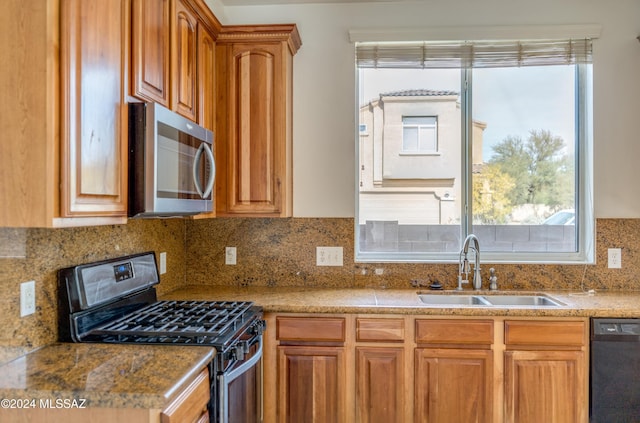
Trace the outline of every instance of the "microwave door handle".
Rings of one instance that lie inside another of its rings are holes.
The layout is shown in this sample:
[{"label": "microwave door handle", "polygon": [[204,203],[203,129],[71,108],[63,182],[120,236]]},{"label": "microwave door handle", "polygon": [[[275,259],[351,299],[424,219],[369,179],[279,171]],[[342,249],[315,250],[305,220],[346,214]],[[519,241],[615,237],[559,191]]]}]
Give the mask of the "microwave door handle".
[{"label": "microwave door handle", "polygon": [[198,193],[201,197],[205,197],[199,180],[198,169],[204,147],[204,142],[197,150],[194,156],[192,171],[192,176],[195,188]]},{"label": "microwave door handle", "polygon": [[208,197],[211,193],[213,189],[215,179],[216,171],[215,161],[213,153],[210,146],[204,142],[203,144],[205,153],[210,165],[210,172],[208,180],[204,191],[203,198]]},{"label": "microwave door handle", "polygon": [[[201,198],[207,198],[212,191],[215,179],[215,162],[213,154],[210,147],[206,143],[202,143],[196,152],[194,159],[192,172],[193,181],[196,189]],[[210,174],[204,190],[202,188],[198,172],[199,165],[202,158],[202,153],[205,152],[211,168]]]}]

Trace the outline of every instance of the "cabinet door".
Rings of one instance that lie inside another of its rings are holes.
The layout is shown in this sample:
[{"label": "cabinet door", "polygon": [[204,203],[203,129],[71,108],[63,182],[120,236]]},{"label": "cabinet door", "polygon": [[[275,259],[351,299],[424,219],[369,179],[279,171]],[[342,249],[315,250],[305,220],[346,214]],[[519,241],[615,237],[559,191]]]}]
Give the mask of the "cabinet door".
[{"label": "cabinet door", "polygon": [[210,130],[214,131],[215,119],[215,42],[213,37],[205,27],[204,25],[198,25],[198,32],[198,98],[199,124]]},{"label": "cabinet door", "polygon": [[283,47],[279,44],[250,44],[238,43],[229,46],[226,71],[219,74],[218,78],[226,78],[227,84],[228,124],[225,144],[219,151],[226,155],[222,163],[226,168],[226,174],[218,180],[226,182],[226,193],[216,201],[223,206],[222,213],[284,216],[291,211],[286,207],[287,191],[289,185],[288,172],[290,150],[287,131],[287,104],[291,102],[286,89],[286,66],[283,62]]},{"label": "cabinet door", "polygon": [[584,365],[584,353],[580,351],[506,351],[505,356],[505,393],[506,411],[505,422],[518,423],[551,422],[574,423],[586,421],[585,406],[587,399]]},{"label": "cabinet door", "polygon": [[492,423],[493,385],[493,350],[434,349],[418,348],[415,353],[415,394],[414,405],[416,422],[443,423],[478,422]]},{"label": "cabinet door", "polygon": [[345,372],[344,347],[280,346],[278,346],[278,413],[280,422],[300,423],[334,423],[346,421],[345,416],[345,385],[346,381]]},{"label": "cabinet door", "polygon": [[62,191],[61,212],[62,217],[85,216],[127,216],[127,109],[124,101],[126,76],[125,72],[129,38],[129,0],[63,0],[61,20],[61,186]]},{"label": "cabinet door", "polygon": [[182,0],[174,0],[172,37],[171,50],[172,62],[171,76],[172,82],[171,109],[193,121],[197,121],[197,78],[196,74],[197,68],[197,20],[192,11],[186,7]]},{"label": "cabinet door", "polygon": [[169,108],[169,75],[170,53],[170,5],[169,0],[133,0],[132,9],[132,95],[143,100],[154,101]]},{"label": "cabinet door", "polygon": [[404,423],[405,395],[404,382],[405,378],[404,369],[404,347],[357,347],[356,354],[356,421],[372,423]]},{"label": "cabinet door", "polygon": [[207,405],[210,399],[210,393],[209,374],[206,368],[160,413],[160,423],[171,423],[204,421],[208,421],[208,414]]}]

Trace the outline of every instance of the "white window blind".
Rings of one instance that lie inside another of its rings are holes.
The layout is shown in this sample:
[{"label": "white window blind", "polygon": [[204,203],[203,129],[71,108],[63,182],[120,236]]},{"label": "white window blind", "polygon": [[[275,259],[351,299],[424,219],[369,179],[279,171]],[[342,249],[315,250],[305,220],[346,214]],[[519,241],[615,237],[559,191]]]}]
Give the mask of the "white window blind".
[{"label": "white window blind", "polygon": [[584,64],[592,62],[592,39],[586,39],[491,41],[403,42],[356,42],[356,60],[358,68],[480,68]]}]

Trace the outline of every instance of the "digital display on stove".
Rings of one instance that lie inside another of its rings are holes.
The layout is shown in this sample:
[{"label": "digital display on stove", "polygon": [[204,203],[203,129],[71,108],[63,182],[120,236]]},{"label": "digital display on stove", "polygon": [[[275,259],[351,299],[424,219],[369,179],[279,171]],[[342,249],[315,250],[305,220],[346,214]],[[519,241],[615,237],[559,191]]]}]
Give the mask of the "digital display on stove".
[{"label": "digital display on stove", "polygon": [[116,282],[121,282],[133,278],[133,267],[131,261],[126,263],[122,263],[114,266],[114,273]]}]

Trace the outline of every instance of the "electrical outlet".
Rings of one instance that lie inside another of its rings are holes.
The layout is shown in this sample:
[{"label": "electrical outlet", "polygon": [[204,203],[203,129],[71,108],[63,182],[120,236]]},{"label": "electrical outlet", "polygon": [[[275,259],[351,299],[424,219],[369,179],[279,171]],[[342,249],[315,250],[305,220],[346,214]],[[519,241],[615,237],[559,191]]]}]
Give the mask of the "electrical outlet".
[{"label": "electrical outlet", "polygon": [[609,248],[608,251],[608,268],[621,268],[621,249],[619,248]]},{"label": "electrical outlet", "polygon": [[236,265],[237,263],[237,251],[236,247],[226,247],[225,252],[225,264],[228,265]]},{"label": "electrical outlet", "polygon": [[36,308],[35,291],[35,281],[30,281],[21,283],[20,290],[20,316],[23,317],[35,313]]},{"label": "electrical outlet", "polygon": [[165,252],[161,252],[160,255],[160,268],[159,270],[160,274],[165,274],[167,270],[166,265],[166,259],[167,253]]},{"label": "electrical outlet", "polygon": [[316,266],[343,266],[343,247],[317,247],[316,252]]}]

